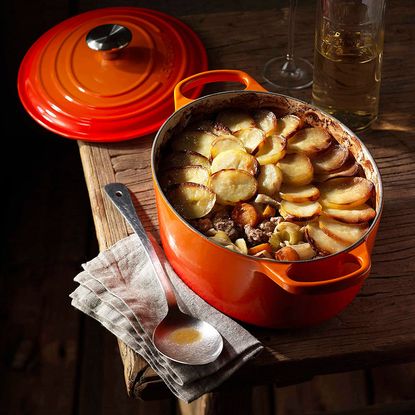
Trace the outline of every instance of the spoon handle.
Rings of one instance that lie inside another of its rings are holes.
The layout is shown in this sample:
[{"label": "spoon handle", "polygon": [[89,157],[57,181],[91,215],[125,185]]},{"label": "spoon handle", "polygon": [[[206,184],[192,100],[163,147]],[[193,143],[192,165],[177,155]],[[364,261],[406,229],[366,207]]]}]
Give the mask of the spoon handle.
[{"label": "spoon handle", "polygon": [[165,271],[155,250],[145,231],[141,222],[138,217],[129,192],[128,188],[124,185],[120,183],[112,183],[106,185],[104,188],[107,195],[133,229],[143,246],[146,254],[165,293],[167,301],[169,307],[177,307],[177,302],[175,293],[171,282]]}]

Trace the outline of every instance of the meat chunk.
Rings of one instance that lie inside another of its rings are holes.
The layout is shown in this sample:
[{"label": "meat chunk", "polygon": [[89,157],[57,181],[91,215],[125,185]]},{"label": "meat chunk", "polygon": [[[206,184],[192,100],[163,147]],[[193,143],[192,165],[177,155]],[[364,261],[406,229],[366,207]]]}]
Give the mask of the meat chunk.
[{"label": "meat chunk", "polygon": [[214,227],[211,219],[209,218],[203,218],[199,219],[192,221],[192,225],[201,232],[205,234],[211,229]]},{"label": "meat chunk", "polygon": [[[275,228],[277,225],[277,221],[273,220],[274,221],[269,220],[265,220],[258,225],[258,228],[262,230],[267,236],[269,238],[272,234],[274,232]],[[273,219],[275,218],[270,218]]]},{"label": "meat chunk", "polygon": [[221,210],[214,215],[212,220],[213,226],[216,230],[224,231],[229,237],[233,241],[239,237],[240,233],[238,228],[235,223],[232,219],[229,212],[226,210]]},{"label": "meat chunk", "polygon": [[259,228],[253,228],[253,227],[249,225],[245,225],[244,227],[244,231],[246,236],[247,241],[252,245],[256,245],[260,243],[268,242],[269,237],[267,235],[265,231]]}]

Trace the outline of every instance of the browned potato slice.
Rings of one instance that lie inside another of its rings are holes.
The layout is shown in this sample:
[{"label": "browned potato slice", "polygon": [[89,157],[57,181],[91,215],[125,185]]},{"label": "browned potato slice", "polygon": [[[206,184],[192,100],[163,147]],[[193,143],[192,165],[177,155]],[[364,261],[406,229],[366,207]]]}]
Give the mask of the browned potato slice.
[{"label": "browned potato slice", "polygon": [[257,179],[258,185],[258,192],[268,195],[272,197],[278,192],[282,183],[283,177],[282,173],[279,167],[273,164],[260,165],[260,171]]},{"label": "browned potato slice", "polygon": [[339,252],[345,249],[349,244],[337,241],[326,234],[319,226],[317,222],[314,221],[307,224],[305,228],[305,235],[308,242],[315,248],[317,252],[324,254],[331,254]]},{"label": "browned potato slice", "polygon": [[338,241],[343,243],[352,244],[358,241],[367,231],[369,227],[367,223],[359,224],[348,224],[337,221],[331,218],[327,217],[323,215],[319,219],[319,227],[330,237]]},{"label": "browned potato slice", "polygon": [[317,155],[312,161],[315,173],[325,173],[334,171],[340,169],[344,164],[349,157],[349,153],[348,149],[337,143],[333,143],[327,150]]},{"label": "browned potato slice", "polygon": [[349,207],[361,205],[367,201],[371,195],[374,188],[373,183],[365,178],[359,177],[344,177],[340,178],[336,178],[330,179],[320,185],[320,191],[322,199],[327,207],[338,208],[339,206],[346,205]]},{"label": "browned potato slice", "polygon": [[211,120],[204,120],[199,122],[192,125],[192,128],[196,130],[205,131],[209,132],[217,136],[226,135],[230,135],[231,133],[230,129],[223,124],[219,122]]},{"label": "browned potato slice", "polygon": [[343,166],[338,170],[325,174],[317,174],[314,179],[318,182],[324,182],[330,179],[338,177],[351,177],[355,175],[356,175],[359,170],[359,164],[353,161],[352,163],[348,163]]},{"label": "browned potato slice", "polygon": [[255,155],[260,165],[270,164],[274,164],[285,156],[286,148],[286,141],[285,137],[276,135],[273,135],[266,137],[264,141],[259,145],[259,149]]},{"label": "browned potato slice", "polygon": [[203,131],[190,130],[186,130],[173,140],[171,144],[174,150],[190,150],[198,153],[206,157],[210,157],[210,151],[212,143],[216,136],[211,133]]},{"label": "browned potato slice", "polygon": [[322,208],[319,202],[308,202],[298,203],[282,200],[280,207],[280,212],[282,216],[286,219],[296,220],[301,221],[310,220],[321,214]]},{"label": "browned potato slice", "polygon": [[235,132],[235,136],[239,138],[242,142],[244,147],[249,153],[253,153],[258,147],[265,139],[265,133],[261,129],[257,128],[246,128]]},{"label": "browned potato slice", "polygon": [[229,110],[224,110],[220,112],[217,116],[216,121],[226,126],[232,133],[239,130],[246,128],[250,128],[255,127],[255,122],[251,115],[246,112],[242,110],[238,110],[228,109]]},{"label": "browned potato slice", "polygon": [[253,175],[256,175],[258,168],[258,163],[255,157],[247,153],[245,150],[238,149],[236,150],[228,150],[220,153],[213,159],[211,167],[211,172],[214,173],[220,170],[229,169],[233,169],[244,170]]},{"label": "browned potato slice", "polygon": [[163,188],[166,188],[171,185],[181,183],[189,182],[207,185],[209,180],[209,172],[206,168],[199,166],[185,166],[183,167],[177,167],[165,170],[161,176],[160,183]]},{"label": "browned potato slice", "polygon": [[225,136],[220,136],[213,141],[211,148],[211,158],[213,159],[220,153],[229,150],[233,149],[245,151],[243,143],[236,137],[232,135],[227,135]]},{"label": "browned potato slice", "polygon": [[325,129],[318,127],[308,127],[310,128],[305,128],[299,131],[293,136],[288,140],[287,151],[291,153],[297,152],[306,154],[307,156],[311,157],[322,151],[326,150],[331,144],[332,140],[331,136]]},{"label": "browned potato slice", "polygon": [[325,207],[323,212],[328,216],[341,222],[348,223],[361,223],[368,222],[373,219],[376,215],[376,211],[372,208],[366,204],[365,204],[349,209],[336,209]]},{"label": "browned potato slice", "polygon": [[318,200],[320,194],[319,189],[311,184],[301,186],[285,185],[280,189],[279,195],[282,199],[293,202],[302,203],[300,202],[314,201]]},{"label": "browned potato slice", "polygon": [[310,243],[299,243],[301,244],[291,245],[289,246],[296,251],[298,255],[300,260],[306,260],[314,258],[316,256],[316,252],[313,248]]},{"label": "browned potato slice", "polygon": [[313,168],[312,164],[310,160],[305,154],[299,153],[295,153],[286,155],[283,159],[279,161],[278,166],[281,170],[283,175],[283,184],[302,186],[308,184],[312,181],[313,177]]},{"label": "browned potato slice", "polygon": [[327,201],[324,196],[320,196],[319,202],[320,202],[325,209],[329,208],[333,209],[344,210],[348,210],[356,208],[360,206],[366,202],[366,199],[357,200],[353,202],[346,204],[337,204]]},{"label": "browned potato slice", "polygon": [[249,173],[243,170],[233,169],[229,169],[225,170],[220,170],[212,175],[210,181],[210,187],[216,194],[217,202],[224,205],[234,205],[240,202],[245,201],[253,197],[257,190],[257,183],[254,177]]},{"label": "browned potato slice", "polygon": [[196,152],[187,150],[181,151],[175,151],[169,154],[167,158],[162,162],[160,167],[161,169],[168,168],[177,167],[181,167],[193,165],[194,166],[198,165],[210,170],[210,163],[209,159]]},{"label": "browned potato slice", "polygon": [[216,201],[216,194],[206,186],[194,183],[181,183],[172,186],[167,190],[166,195],[168,199],[180,215],[187,219],[193,219],[200,218],[208,214],[212,209]]},{"label": "browned potato slice", "polygon": [[298,117],[295,115],[290,114],[278,119],[278,124],[277,128],[276,133],[285,137],[288,138],[299,129],[301,128],[303,124],[303,120]]},{"label": "browned potato slice", "polygon": [[267,136],[273,134],[277,130],[278,126],[278,121],[276,115],[272,111],[264,109],[260,109],[254,113],[254,119],[257,125]]}]

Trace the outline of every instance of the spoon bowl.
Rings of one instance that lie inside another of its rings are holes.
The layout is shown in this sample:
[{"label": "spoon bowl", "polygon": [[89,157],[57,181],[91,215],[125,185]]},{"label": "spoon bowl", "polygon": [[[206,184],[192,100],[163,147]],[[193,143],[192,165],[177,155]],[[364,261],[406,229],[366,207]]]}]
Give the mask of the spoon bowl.
[{"label": "spoon bowl", "polygon": [[155,346],[163,355],[176,362],[194,365],[200,365],[209,363],[215,360],[221,353],[223,346],[223,342],[221,337],[213,326],[205,322],[176,310],[171,310],[153,332],[153,342]]},{"label": "spoon bowl", "polygon": [[192,365],[202,365],[214,361],[220,354],[223,348],[223,340],[221,335],[212,325],[193,316],[188,315],[180,310],[177,301],[177,295],[171,282],[165,271],[155,250],[145,231],[133,205],[128,188],[120,183],[112,183],[105,186],[105,192],[132,228],[137,235],[160,283],[165,293],[168,307],[168,313],[155,329],[152,336],[153,344],[162,355],[176,362]]}]

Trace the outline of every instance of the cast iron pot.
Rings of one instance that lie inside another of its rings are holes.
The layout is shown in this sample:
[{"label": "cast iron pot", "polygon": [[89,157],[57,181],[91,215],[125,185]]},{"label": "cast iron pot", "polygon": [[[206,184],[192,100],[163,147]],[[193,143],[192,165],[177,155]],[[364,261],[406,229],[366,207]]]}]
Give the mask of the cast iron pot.
[{"label": "cast iron pot", "polygon": [[[337,120],[313,106],[294,98],[266,91],[257,82],[244,72],[233,70],[219,70],[200,73],[183,80],[175,87],[175,98],[176,110],[162,126],[156,136],[152,149],[151,162],[161,239],[167,258],[181,279],[196,293],[210,304],[229,316],[241,321],[255,325],[273,328],[308,326],[322,322],[336,315],[352,301],[360,289],[371,269],[371,255],[382,211],[383,197],[381,178],[377,167],[368,150],[352,131]],[[183,130],[190,121],[204,118],[225,108],[241,108],[251,110],[262,108],[272,108],[278,116],[294,114],[304,118],[309,125],[325,127],[338,142],[347,147],[361,165],[367,178],[375,184],[374,204],[377,213],[367,233],[357,242],[343,251],[323,257],[304,261],[287,262],[258,258],[234,252],[215,243],[189,225],[174,209],[161,189],[158,179],[158,166],[161,149],[173,135]],[[214,82],[238,82],[245,85],[246,89],[211,94],[195,100],[188,99],[184,94],[192,88]]]}]

